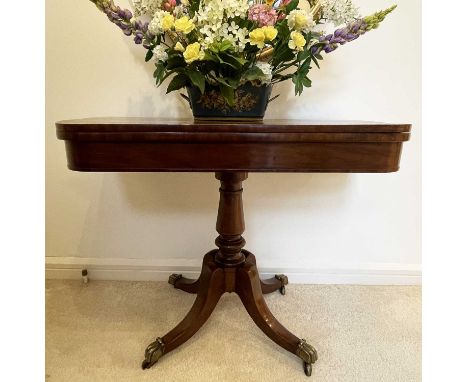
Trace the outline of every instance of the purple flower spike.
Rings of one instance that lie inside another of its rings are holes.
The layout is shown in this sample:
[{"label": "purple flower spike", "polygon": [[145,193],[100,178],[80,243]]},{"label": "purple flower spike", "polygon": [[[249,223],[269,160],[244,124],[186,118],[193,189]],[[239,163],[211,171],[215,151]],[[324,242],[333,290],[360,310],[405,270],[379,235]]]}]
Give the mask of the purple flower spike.
[{"label": "purple flower spike", "polygon": [[133,19],[133,14],[130,10],[121,8],[115,5],[113,0],[91,0],[98,8],[101,11],[106,14],[109,20],[120,28],[125,35],[130,36],[134,35],[134,42],[137,44],[142,44],[146,49],[150,49],[156,36],[148,31],[148,27],[149,23]]},{"label": "purple flower spike", "polygon": [[126,9],[124,10],[125,18],[125,19],[130,20],[133,16],[132,12],[130,10]]},{"label": "purple flower spike", "polygon": [[314,55],[320,54],[323,50],[325,53],[329,53],[337,49],[339,45],[343,45],[358,38],[358,37],[367,32],[367,25],[362,19],[358,19],[342,28],[337,29],[333,34],[326,35],[319,38],[320,45],[313,45],[310,52]]},{"label": "purple flower spike", "polygon": [[345,36],[345,40],[346,38],[347,42],[352,41],[358,38],[359,36],[357,34],[349,33]]},{"label": "purple flower spike", "polygon": [[134,37],[134,40],[135,44],[142,44],[142,37],[141,37],[137,35]]}]

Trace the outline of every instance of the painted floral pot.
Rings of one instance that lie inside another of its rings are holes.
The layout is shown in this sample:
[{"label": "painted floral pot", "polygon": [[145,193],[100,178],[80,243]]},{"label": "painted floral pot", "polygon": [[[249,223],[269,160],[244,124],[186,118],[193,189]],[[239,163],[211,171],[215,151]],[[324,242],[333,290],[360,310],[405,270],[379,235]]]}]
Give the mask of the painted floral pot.
[{"label": "painted floral pot", "polygon": [[203,95],[198,88],[194,86],[187,86],[188,97],[191,109],[195,118],[219,119],[263,119],[268,104],[272,89],[272,85],[255,85],[251,83],[245,83],[237,88],[235,92],[235,100],[234,105],[230,106],[220,92],[219,87],[207,86]]}]

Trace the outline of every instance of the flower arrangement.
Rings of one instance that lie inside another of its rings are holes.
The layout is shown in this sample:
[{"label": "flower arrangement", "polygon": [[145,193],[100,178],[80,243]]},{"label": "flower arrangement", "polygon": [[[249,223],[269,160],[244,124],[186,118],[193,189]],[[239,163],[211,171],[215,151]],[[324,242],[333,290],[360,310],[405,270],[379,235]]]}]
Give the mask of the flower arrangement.
[{"label": "flower arrangement", "polygon": [[[349,0],[133,0],[134,11],[120,8],[111,0],[90,0],[115,24],[128,36],[133,36],[134,42],[146,48],[146,61],[155,60],[154,78],[158,86],[170,78],[167,88],[167,93],[186,87],[195,87],[203,94],[206,88],[219,87],[220,93],[228,105],[234,105],[236,89],[246,83],[268,86],[286,80],[292,80],[295,86],[295,94],[300,95],[305,87],[312,86],[308,74],[313,64],[318,67],[323,53],[329,53],[369,31],[378,27],[387,15],[395,9],[396,5],[365,17],[360,16],[357,7]],[[338,29],[328,34],[329,27]]]}]

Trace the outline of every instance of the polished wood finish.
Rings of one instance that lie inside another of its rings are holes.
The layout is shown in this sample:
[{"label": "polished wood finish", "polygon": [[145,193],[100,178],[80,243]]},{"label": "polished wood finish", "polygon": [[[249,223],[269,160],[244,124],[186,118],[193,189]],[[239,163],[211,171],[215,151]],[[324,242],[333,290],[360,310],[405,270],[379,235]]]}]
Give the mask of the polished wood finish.
[{"label": "polished wood finish", "polygon": [[[235,267],[224,267],[214,260],[218,251],[214,250],[206,254],[203,261],[202,271],[200,277],[197,281],[199,285],[195,302],[192,308],[182,322],[162,338],[166,347],[165,354],[169,352],[189,339],[203,324],[208,318],[223,293],[228,292],[233,292],[237,293],[249,314],[264,333],[280,346],[295,354],[300,340],[279,323],[268,308],[263,297],[263,292],[258,270],[257,270],[255,257],[252,253],[245,251],[245,261]],[[175,287],[183,290],[184,281],[180,279],[176,282]],[[192,288],[188,292],[193,293]]]},{"label": "polished wood finish", "polygon": [[246,180],[249,172],[387,172],[397,171],[403,142],[409,140],[410,124],[385,124],[365,122],[326,122],[267,120],[259,122],[172,121],[141,119],[105,118],[57,122],[57,137],[65,141],[69,169],[84,171],[213,171],[220,182],[220,195],[216,227],[219,236],[214,240],[217,247],[205,255],[200,276],[197,280],[188,279],[179,274],[170,275],[169,281],[175,288],[197,295],[194,304],[184,319],[173,329],[147,347],[142,367],[149,368],[161,357],[181,345],[194,335],[210,316],[223,293],[237,293],[248,313],[260,329],[277,344],[302,359],[306,375],[310,376],[311,366],[317,359],[317,353],[313,347],[287,330],[273,315],[262,295],[279,290],[284,295],[288,277],[281,275],[262,281],[259,276],[254,255],[243,248],[246,242],[242,236],[245,229],[242,198],[242,182]]},{"label": "polished wood finish", "polygon": [[368,122],[338,122],[266,120],[259,122],[172,121],[131,118],[123,119],[105,118],[64,121],[57,122],[57,137],[66,141],[69,169],[81,171],[187,171],[212,172],[228,171],[249,172],[392,172],[398,170],[402,144],[409,139],[410,124],[387,124]]},{"label": "polished wood finish", "polygon": [[215,259],[218,264],[225,267],[237,266],[245,261],[245,257],[241,250],[245,244],[245,239],[241,236],[245,229],[242,198],[242,181],[247,178],[247,173],[243,172],[216,172],[216,178],[221,182],[219,203],[216,229],[219,234],[215,242],[219,249]]}]

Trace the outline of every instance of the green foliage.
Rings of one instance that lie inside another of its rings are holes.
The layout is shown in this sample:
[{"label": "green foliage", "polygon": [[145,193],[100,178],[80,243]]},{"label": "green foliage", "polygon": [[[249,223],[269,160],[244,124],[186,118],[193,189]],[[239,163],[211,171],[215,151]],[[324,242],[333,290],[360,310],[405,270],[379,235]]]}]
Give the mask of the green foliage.
[{"label": "green foliage", "polygon": [[169,84],[167,89],[166,94],[176,90],[178,90],[184,87],[188,82],[188,77],[184,74],[180,73],[175,76],[174,77]]},{"label": "green foliage", "polygon": [[201,93],[204,93],[205,89],[205,76],[201,73],[197,71],[187,70],[186,73],[190,80],[194,85],[198,87]]},{"label": "green foliage", "polygon": [[310,69],[310,65],[312,58],[312,56],[310,56],[300,65],[297,71],[293,74],[292,79],[292,80],[295,85],[295,95],[300,95],[302,92],[304,87],[310,87],[311,85],[311,81],[307,76],[308,73]]},{"label": "green foliage", "polygon": [[164,63],[162,62],[158,62],[156,65],[156,69],[153,74],[153,78],[154,77],[156,81],[156,85],[160,85],[163,81],[166,69]]},{"label": "green foliage", "polygon": [[183,57],[179,54],[172,54],[174,55],[169,55],[169,57],[167,61],[166,69],[169,70],[177,68],[184,68],[186,65],[186,63]]},{"label": "green foliage", "polygon": [[[256,45],[250,44],[247,36],[244,42],[236,39],[234,43],[228,40],[218,41],[218,35],[216,41],[207,47],[202,43],[207,34],[202,30],[215,20],[200,21],[195,16],[203,0],[190,0],[183,5],[183,12],[196,26],[188,35],[172,28],[164,33],[152,33],[138,16],[134,20],[130,11],[121,9],[115,5],[113,0],[90,0],[115,24],[128,36],[135,36],[135,42],[146,47],[145,61],[149,61],[158,55],[168,55],[167,60],[156,61],[153,77],[158,86],[172,76],[167,89],[168,93],[192,84],[203,93],[207,86],[219,86],[223,96],[231,106],[234,102],[236,87],[247,81],[256,82],[262,81],[267,77],[257,65],[258,60],[270,63],[272,72],[272,84],[291,79],[295,86],[295,95],[303,93],[304,87],[311,87],[311,81],[308,75],[312,63],[320,69],[319,61],[323,59],[320,53],[328,44],[335,48],[339,45],[327,40],[319,42],[323,32],[318,30],[305,32],[311,28],[304,28],[300,33],[305,37],[305,46],[301,52],[289,47],[292,32],[285,18],[276,21],[274,27],[277,31],[277,36],[271,41],[266,40],[265,51]],[[395,9],[396,5],[363,18],[358,27],[357,36],[378,27],[385,17]],[[248,33],[259,27],[259,23],[240,16],[224,15],[222,20],[229,25],[234,24]],[[287,15],[298,8],[300,0],[291,0],[286,6],[280,5],[277,11]],[[191,44],[189,55],[184,54],[174,48],[176,43],[182,44],[185,49]],[[320,17],[320,11],[316,20],[318,24],[327,21]],[[200,52],[194,42],[202,45]],[[314,0],[309,0],[312,6],[318,3]],[[333,49],[325,49],[326,53]],[[352,28],[350,23],[346,28]],[[352,40],[350,36],[345,39]],[[317,53],[313,56],[312,51]]]},{"label": "green foliage", "polygon": [[148,62],[153,56],[153,51],[152,49],[148,49],[148,50],[145,57],[145,62]]},{"label": "green foliage", "polygon": [[243,75],[242,78],[247,81],[252,81],[262,79],[260,78],[264,77],[264,74],[262,70],[255,66],[246,70]]},{"label": "green foliage", "polygon": [[299,1],[300,0],[293,0],[286,6],[285,11],[285,13],[288,14],[293,10],[294,10],[298,7]]}]

